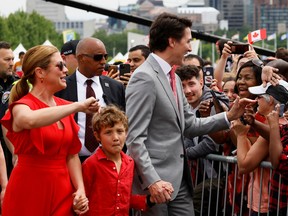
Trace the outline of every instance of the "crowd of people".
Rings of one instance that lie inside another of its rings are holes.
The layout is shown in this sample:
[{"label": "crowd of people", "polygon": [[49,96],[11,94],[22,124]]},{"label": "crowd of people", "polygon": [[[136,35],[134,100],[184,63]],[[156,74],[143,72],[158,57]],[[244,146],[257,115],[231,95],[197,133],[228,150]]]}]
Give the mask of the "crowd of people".
[{"label": "crowd of people", "polygon": [[[208,154],[232,155],[236,149],[238,172],[229,175],[247,174],[247,209],[254,215],[286,215],[288,183],[287,168],[287,122],[285,115],[288,99],[288,74],[287,49],[279,48],[275,55],[262,61],[251,45],[244,54],[233,54],[231,41],[218,40],[219,59],[216,64],[204,61],[200,56],[191,54],[191,20],[168,13],[163,13],[157,17],[150,27],[148,45],[138,45],[130,49],[127,61],[131,71],[122,74],[118,67],[107,67],[108,54],[104,43],[99,39],[90,37],[66,42],[60,50],[53,46],[41,45],[33,47],[21,55],[20,62],[14,65],[14,55],[8,42],[0,42],[1,134],[0,161],[1,209],[2,216],[37,215],[49,216],[56,215],[149,215],[174,216],[209,215],[199,209],[203,179],[215,179],[226,170],[217,169],[207,160],[202,159]],[[263,160],[270,161],[274,168],[272,176],[268,168],[262,172],[259,166]],[[213,80],[207,77],[213,68]],[[280,177],[281,195],[278,189]],[[230,214],[238,213],[236,208]],[[270,183],[272,192],[268,192]]]}]

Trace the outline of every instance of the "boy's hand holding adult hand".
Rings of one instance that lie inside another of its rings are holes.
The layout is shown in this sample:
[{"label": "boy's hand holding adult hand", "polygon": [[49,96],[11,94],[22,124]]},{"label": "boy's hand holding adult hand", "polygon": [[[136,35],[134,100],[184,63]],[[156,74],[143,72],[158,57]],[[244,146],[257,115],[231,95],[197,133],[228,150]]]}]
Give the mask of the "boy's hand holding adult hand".
[{"label": "boy's hand holding adult hand", "polygon": [[82,214],[86,213],[89,209],[89,205],[87,204],[89,203],[88,198],[84,195],[86,194],[80,194],[82,193],[75,192],[73,195],[73,209],[75,213],[79,215]]},{"label": "boy's hand holding adult hand", "polygon": [[149,191],[153,200],[154,200],[156,204],[165,203],[171,200],[171,194],[172,194],[174,190],[171,183],[161,180],[159,181],[158,181],[149,186]]}]

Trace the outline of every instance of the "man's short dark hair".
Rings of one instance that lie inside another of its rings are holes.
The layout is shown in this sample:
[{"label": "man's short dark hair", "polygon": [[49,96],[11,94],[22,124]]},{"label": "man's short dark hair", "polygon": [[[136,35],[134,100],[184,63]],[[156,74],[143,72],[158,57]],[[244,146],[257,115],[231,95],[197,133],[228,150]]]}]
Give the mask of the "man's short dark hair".
[{"label": "man's short dark hair", "polygon": [[187,28],[191,28],[192,25],[192,21],[186,18],[181,18],[173,14],[167,13],[162,13],[162,14],[158,16],[156,20],[152,23],[149,34],[149,45],[150,49],[152,52],[157,51],[164,51],[168,46],[169,45],[168,38],[172,37],[173,38],[179,41],[181,40],[184,34],[184,30]]},{"label": "man's short dark hair", "polygon": [[181,81],[193,79],[191,78],[196,77],[196,79],[199,79],[200,77],[200,72],[199,74],[200,70],[196,66],[192,65],[185,65],[178,67],[175,72],[179,77],[180,77]]},{"label": "man's short dark hair", "polygon": [[19,58],[23,55],[25,55],[25,52],[24,51],[20,51],[18,55],[19,57]]},{"label": "man's short dark hair", "polygon": [[199,62],[201,67],[203,68],[204,66],[204,61],[200,56],[193,54],[189,54],[184,56],[184,60],[197,59]]},{"label": "man's short dark hair", "polygon": [[3,41],[0,41],[0,49],[11,49],[11,45],[7,42]]},{"label": "man's short dark hair", "polygon": [[275,57],[278,59],[282,59],[287,62],[288,62],[288,50],[286,48],[282,47],[281,47],[277,49],[275,53]]},{"label": "man's short dark hair", "polygon": [[141,50],[142,55],[146,60],[147,58],[151,52],[148,46],[142,45],[138,45],[136,46],[135,46],[129,49],[129,52],[138,51],[136,50]]}]

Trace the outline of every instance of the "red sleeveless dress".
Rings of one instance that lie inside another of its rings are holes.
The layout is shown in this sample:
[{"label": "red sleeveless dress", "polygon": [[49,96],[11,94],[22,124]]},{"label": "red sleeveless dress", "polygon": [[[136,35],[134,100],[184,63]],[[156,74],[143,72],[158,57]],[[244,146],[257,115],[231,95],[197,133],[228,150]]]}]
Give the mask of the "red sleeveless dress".
[{"label": "red sleeveless dress", "polygon": [[[77,154],[81,148],[81,144],[78,135],[78,125],[74,122],[73,114],[61,119],[64,129],[59,129],[56,123],[46,126],[29,130],[23,130],[20,132],[13,132],[12,127],[13,116],[11,115],[11,111],[16,104],[26,104],[33,110],[49,107],[47,105],[29,93],[18,101],[15,102],[9,106],[9,110],[5,116],[1,120],[2,125],[8,129],[7,138],[11,141],[15,148],[15,152],[18,156],[18,163],[12,172],[8,183],[4,198],[2,209],[2,216],[68,216],[73,215],[72,204],[72,193],[75,191],[71,182],[66,163],[66,158],[68,154]],[[62,105],[69,104],[70,102],[54,97],[57,106]]]}]

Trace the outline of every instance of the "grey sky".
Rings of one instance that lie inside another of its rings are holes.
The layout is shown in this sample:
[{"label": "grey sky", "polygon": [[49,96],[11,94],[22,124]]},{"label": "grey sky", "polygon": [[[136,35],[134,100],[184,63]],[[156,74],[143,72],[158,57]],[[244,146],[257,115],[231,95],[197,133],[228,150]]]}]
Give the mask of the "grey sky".
[{"label": "grey sky", "polygon": [[[26,0],[1,0],[0,15],[1,16],[8,16],[9,14],[14,12],[18,10],[26,10]],[[86,2],[92,4],[96,6],[114,10],[117,9],[118,5],[126,5],[130,3],[134,3],[138,1],[136,0],[108,0],[104,1],[96,0],[98,1],[92,0],[84,0],[80,2]],[[85,11],[80,10],[69,7],[66,7],[66,13],[68,17],[68,18],[72,18],[75,13],[77,13],[77,18],[81,17],[85,19],[97,18],[102,17],[97,14],[92,13],[88,13]],[[164,0],[164,2],[165,6],[170,7],[176,6],[184,3],[188,1],[189,0]]]}]

